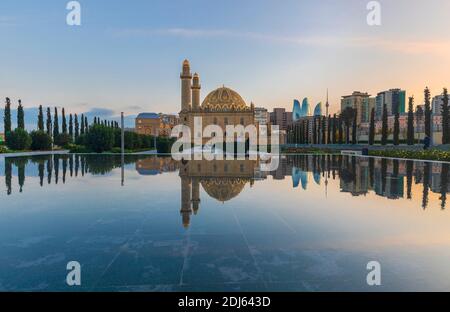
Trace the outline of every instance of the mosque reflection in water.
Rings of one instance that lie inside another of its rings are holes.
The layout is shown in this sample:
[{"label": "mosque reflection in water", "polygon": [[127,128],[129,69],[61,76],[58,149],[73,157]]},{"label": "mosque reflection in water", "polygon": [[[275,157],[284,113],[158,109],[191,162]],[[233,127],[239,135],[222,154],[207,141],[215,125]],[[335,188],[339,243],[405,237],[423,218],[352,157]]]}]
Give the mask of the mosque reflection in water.
[{"label": "mosque reflection in water", "polygon": [[[274,180],[292,178],[292,187],[307,190],[310,183],[319,184],[327,195],[330,180],[337,180],[341,192],[354,196],[362,196],[371,193],[393,200],[404,198],[411,199],[413,191],[422,190],[420,206],[424,209],[428,208],[430,192],[439,194],[440,207],[445,210],[449,184],[449,163],[419,162],[378,158],[370,158],[330,155],[301,155],[281,157],[278,169],[272,172],[262,172],[258,161],[250,160],[183,161],[179,162],[169,157],[143,156],[127,156],[122,164],[120,156],[102,155],[98,156],[84,155],[47,155],[49,156],[6,158],[0,162],[0,166],[4,166],[4,178],[7,196],[16,191],[22,193],[25,188],[26,176],[39,176],[39,185],[65,183],[67,179],[80,178],[87,174],[104,175],[124,165],[135,165],[136,171],[141,175],[155,175],[179,171],[181,187],[181,205],[180,209],[183,225],[188,228],[192,215],[199,213],[201,188],[211,197],[221,202],[227,202],[238,196],[248,183],[251,187],[255,183],[260,183],[269,177]],[[13,176],[17,176],[17,190],[13,185]]]}]

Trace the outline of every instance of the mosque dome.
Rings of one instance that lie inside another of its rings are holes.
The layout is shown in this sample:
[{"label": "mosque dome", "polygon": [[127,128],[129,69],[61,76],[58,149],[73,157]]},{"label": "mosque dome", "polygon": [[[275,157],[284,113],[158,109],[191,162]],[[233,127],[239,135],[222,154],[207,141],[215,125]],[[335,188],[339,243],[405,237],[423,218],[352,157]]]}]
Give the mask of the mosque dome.
[{"label": "mosque dome", "polygon": [[242,191],[249,180],[240,178],[214,178],[210,179],[205,179],[201,180],[201,184],[203,188],[208,194],[211,197],[216,199],[221,202],[228,201],[238,196]]},{"label": "mosque dome", "polygon": [[250,110],[250,107],[247,106],[245,102],[239,94],[233,90],[225,87],[222,87],[215,90],[208,94],[201,105],[202,109],[213,111],[241,111]]}]

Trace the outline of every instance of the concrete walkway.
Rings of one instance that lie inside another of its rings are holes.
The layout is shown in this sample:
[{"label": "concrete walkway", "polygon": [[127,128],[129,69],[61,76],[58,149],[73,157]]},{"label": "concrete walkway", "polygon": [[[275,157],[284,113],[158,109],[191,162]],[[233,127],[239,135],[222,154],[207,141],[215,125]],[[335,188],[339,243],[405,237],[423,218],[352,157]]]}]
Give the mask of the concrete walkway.
[{"label": "concrete walkway", "polygon": [[0,158],[3,157],[5,158],[10,157],[23,157],[32,156],[47,155],[51,155],[68,154],[69,152],[69,150],[60,150],[56,151],[42,151],[28,152],[8,153],[0,154]]}]

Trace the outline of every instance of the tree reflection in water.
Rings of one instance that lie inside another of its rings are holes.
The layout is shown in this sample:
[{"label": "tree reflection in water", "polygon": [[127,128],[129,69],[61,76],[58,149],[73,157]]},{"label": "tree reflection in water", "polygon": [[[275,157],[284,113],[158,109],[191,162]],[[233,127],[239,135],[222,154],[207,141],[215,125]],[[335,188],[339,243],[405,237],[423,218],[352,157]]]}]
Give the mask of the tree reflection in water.
[{"label": "tree reflection in water", "polygon": [[[302,186],[306,190],[308,186],[308,180],[311,173],[314,182],[322,187],[328,187],[328,180],[338,180],[340,191],[355,196],[364,195],[371,192],[393,200],[401,198],[412,200],[414,193],[413,183],[422,185],[421,205],[424,210],[429,206],[430,192],[439,194],[440,207],[445,210],[449,189],[449,164],[404,160],[398,160],[331,155],[297,155],[283,157],[278,169],[273,172],[261,172],[257,170],[258,164],[251,170],[244,164],[219,162],[194,161],[181,164],[168,157],[144,156],[125,156],[124,165],[135,164],[137,172],[142,175],[151,175],[175,171],[182,167],[190,172],[189,179],[195,178],[203,185],[216,185],[223,187],[222,179],[242,178],[245,170],[245,181],[263,180],[270,176],[276,179],[292,178],[294,187]],[[67,178],[74,178],[83,177],[87,174],[94,175],[105,175],[122,166],[121,155],[65,155],[51,155],[28,157],[4,157],[4,177],[7,195],[11,195],[14,188],[12,184],[13,175],[17,175],[18,193],[26,191],[26,181],[27,173],[39,176],[39,185],[43,188],[46,175],[48,184],[66,183]],[[219,194],[224,198],[228,198],[223,190],[210,190],[212,194]],[[215,179],[208,182],[201,183],[207,175]],[[233,192],[241,188],[241,184],[236,184]],[[196,170],[200,170],[198,174],[194,174]],[[324,183],[320,183],[321,179],[325,179]],[[188,180],[188,184],[193,182]]]}]

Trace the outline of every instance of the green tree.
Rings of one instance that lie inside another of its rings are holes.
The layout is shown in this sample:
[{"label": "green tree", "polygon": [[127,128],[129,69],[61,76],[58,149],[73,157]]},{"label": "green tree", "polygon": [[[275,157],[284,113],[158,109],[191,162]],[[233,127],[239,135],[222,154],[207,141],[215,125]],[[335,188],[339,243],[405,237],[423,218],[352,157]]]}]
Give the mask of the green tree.
[{"label": "green tree", "polygon": [[357,142],[357,111],[358,110],[354,109],[354,113],[352,127],[352,144],[356,144]]},{"label": "green tree", "polygon": [[31,144],[31,138],[29,134],[23,129],[21,128],[17,128],[17,129],[8,133],[6,143],[9,148],[13,150],[27,150],[30,148]]},{"label": "green tree", "polygon": [[370,118],[369,136],[369,145],[374,145],[375,141],[375,110],[376,109],[372,108]]},{"label": "green tree", "polygon": [[447,88],[444,88],[443,93],[443,99],[441,108],[442,112],[442,133],[443,131],[442,139],[442,143],[445,144],[450,144],[450,120],[449,101],[449,97]]},{"label": "green tree", "polygon": [[44,121],[43,110],[42,105],[39,105],[38,120],[38,130],[40,131],[44,131]]},{"label": "green tree", "polygon": [[58,137],[59,133],[59,121],[57,108],[55,106],[54,110],[54,114],[53,129],[53,138],[54,140]]},{"label": "green tree", "polygon": [[413,97],[409,97],[408,107],[408,111],[407,130],[407,144],[410,145],[414,145],[414,116],[413,107],[414,99]]},{"label": "green tree", "polygon": [[387,108],[386,104],[383,105],[382,122],[382,136],[381,143],[382,145],[386,145],[387,144],[388,136],[388,115]]},{"label": "green tree", "polygon": [[332,143],[334,144],[336,143],[336,139],[337,123],[337,118],[336,114],[333,115],[332,128]]},{"label": "green tree", "polygon": [[341,119],[344,123],[346,128],[346,144],[349,144],[350,142],[350,128],[354,119],[355,111],[352,107],[346,107],[341,113]]},{"label": "green tree", "polygon": [[338,126],[339,124],[338,131],[338,142],[339,144],[343,144],[343,124],[341,116],[339,116],[338,121]]},{"label": "green tree", "polygon": [[65,110],[66,109],[62,108],[62,132],[63,134],[67,134],[68,133],[67,128],[67,123],[65,114]]},{"label": "green tree", "polygon": [[427,86],[424,92],[425,104],[425,135],[431,138],[432,133],[431,128],[431,100],[430,91],[428,87]]},{"label": "green tree", "polygon": [[25,129],[24,115],[24,111],[21,100],[19,98],[18,102],[17,119],[17,128],[24,129]]},{"label": "green tree", "polygon": [[331,115],[328,115],[327,120],[327,144],[331,144],[332,140],[332,133],[331,135],[332,127],[332,120]]},{"label": "green tree", "polygon": [[81,122],[80,131],[80,135],[84,135],[85,131],[85,127],[84,125],[85,121],[84,118],[84,114],[82,114],[81,117]]},{"label": "green tree", "polygon": [[104,126],[100,125],[95,125],[91,127],[91,128],[88,134],[86,134],[86,144],[87,148],[93,151],[98,153],[111,150],[113,146],[114,142],[114,135],[113,130]]},{"label": "green tree", "polygon": [[87,116],[83,117],[85,118],[84,127],[85,125],[85,133],[88,133],[89,131],[89,127],[88,120]]},{"label": "green tree", "polygon": [[73,140],[73,117],[71,113],[69,116],[69,135]]},{"label": "green tree", "polygon": [[399,125],[399,112],[397,111],[395,115],[394,125],[393,138],[393,144],[397,146],[398,144],[399,146],[399,134],[400,130]]},{"label": "green tree", "polygon": [[11,113],[11,105],[10,98],[6,97],[6,101],[4,113],[4,132],[6,136],[12,130]]},{"label": "green tree", "polygon": [[79,132],[79,127],[78,118],[77,114],[75,114],[74,123],[75,127],[74,138],[75,136],[75,140],[76,142],[78,138],[80,133]]},{"label": "green tree", "polygon": [[46,130],[48,135],[51,135],[52,131],[52,120],[50,108],[47,108],[47,115],[46,126]]},{"label": "green tree", "polygon": [[31,132],[31,149],[34,150],[51,150],[52,144],[52,138],[47,133],[42,130],[39,130]]}]

